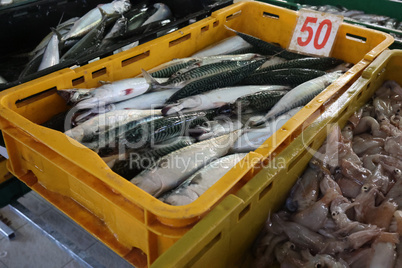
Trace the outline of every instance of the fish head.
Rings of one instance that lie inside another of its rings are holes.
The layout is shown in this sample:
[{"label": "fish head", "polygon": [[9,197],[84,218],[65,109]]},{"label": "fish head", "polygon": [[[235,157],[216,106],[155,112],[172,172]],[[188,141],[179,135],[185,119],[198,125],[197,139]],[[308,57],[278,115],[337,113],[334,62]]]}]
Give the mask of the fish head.
[{"label": "fish head", "polygon": [[97,97],[93,96],[92,97],[85,99],[77,103],[75,107],[79,110],[88,109],[92,109],[98,107],[104,106],[106,104]]}]

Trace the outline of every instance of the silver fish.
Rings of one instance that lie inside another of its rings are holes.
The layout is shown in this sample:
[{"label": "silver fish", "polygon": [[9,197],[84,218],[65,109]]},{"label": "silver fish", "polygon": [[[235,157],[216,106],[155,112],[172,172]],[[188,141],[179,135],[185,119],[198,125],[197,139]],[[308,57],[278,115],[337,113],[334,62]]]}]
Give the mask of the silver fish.
[{"label": "silver fish", "polygon": [[252,48],[252,45],[242,39],[241,37],[237,36],[232,36],[205,48],[192,55],[192,57],[201,57],[219,55],[226,54],[230,54],[230,52],[233,52],[240,49],[247,48]]},{"label": "silver fish", "polygon": [[102,132],[107,131],[126,124],[133,121],[139,121],[142,119],[149,117],[155,117],[160,116],[160,112],[156,110],[136,110],[120,110],[112,111],[102,114],[100,114],[88,120],[77,126],[66,131],[65,132],[66,135],[80,142],[84,140],[90,139],[96,135],[98,135]]},{"label": "silver fish", "polygon": [[7,83],[7,80],[5,79],[1,76],[0,77],[0,84],[3,83]]},{"label": "silver fish", "polygon": [[184,98],[179,100],[175,103],[166,106],[161,110],[164,115],[168,114],[172,114],[181,111],[185,112],[203,110],[215,108],[220,107],[226,104],[236,101],[236,99],[245,95],[267,90],[287,90],[291,88],[284,86],[237,86],[235,87],[229,87],[217,89],[200,94]]},{"label": "silver fish", "polygon": [[215,121],[210,121],[206,122],[206,126],[197,126],[194,128],[190,130],[190,134],[194,136],[196,136],[199,141],[208,139],[226,134],[242,128],[243,124],[238,120],[232,120],[229,118],[221,119],[215,117]]},{"label": "silver fish", "polygon": [[47,45],[43,55],[42,61],[38,69],[38,71],[48,68],[55,65],[59,63],[60,58],[59,47],[59,33],[54,32],[48,44]]},{"label": "silver fish", "polygon": [[275,65],[286,62],[287,61],[286,59],[274,56],[273,56],[269,58],[268,59],[259,69],[263,69],[267,67]]},{"label": "silver fish", "polygon": [[110,15],[113,14],[121,14],[127,11],[131,8],[130,0],[116,0],[111,3],[100,5],[87,13],[74,23],[73,27],[71,29],[68,33],[64,35],[61,41],[63,42],[69,39],[81,37],[87,33],[101,22],[102,18],[101,13],[99,9],[100,6],[104,12]]},{"label": "silver fish", "polygon": [[154,14],[147,19],[142,25],[143,26],[151,23],[154,22],[166,19],[172,16],[172,14],[168,6],[162,3],[157,3],[153,5],[157,10]]},{"label": "silver fish", "polygon": [[116,54],[127,50],[137,46],[139,45],[139,41],[135,41],[135,42],[129,44],[122,47],[121,48],[114,51],[113,50],[113,54]]},{"label": "silver fish", "polygon": [[90,97],[92,95],[89,93],[95,89],[93,88],[89,89],[74,89],[58,90],[57,93],[65,100],[68,105],[73,105],[82,100]]},{"label": "silver fish", "polygon": [[[129,99],[142,94],[150,91],[152,89],[144,78],[130,78],[113,82],[109,84],[105,84],[97,88],[90,93],[91,97],[83,100],[76,104],[76,109],[87,109],[104,106],[104,105]],[[166,79],[157,79],[157,81],[162,83],[168,80]]]},{"label": "silver fish", "polygon": [[167,89],[161,91],[146,93],[141,95],[121,102],[110,104],[111,111],[112,110],[135,109],[141,110],[146,109],[152,109],[161,108],[169,97],[179,90],[177,89]]},{"label": "silver fish", "polygon": [[150,194],[156,197],[160,196],[165,192],[177,186],[185,180],[189,176],[213,160],[226,154],[236,138],[240,135],[241,131],[239,130],[229,134],[197,143],[184,148],[169,154],[161,158],[153,168],[144,171],[132,179],[131,182]]},{"label": "silver fish", "polygon": [[255,150],[259,147],[271,136],[278,130],[293,116],[303,107],[297,107],[274,119],[268,120],[266,127],[262,128],[250,129],[246,130],[242,136],[236,141],[231,149],[231,152],[240,153],[245,152],[249,152]]},{"label": "silver fish", "polygon": [[278,103],[265,115],[264,119],[252,123],[252,125],[259,125],[264,123],[264,121],[276,116],[283,114],[283,113],[301,105],[305,105],[318,94],[322,91],[328,86],[342,75],[340,72],[332,72],[334,73],[329,73],[306,82],[301,84],[290,91],[278,101]]},{"label": "silver fish", "polygon": [[127,26],[127,18],[123,17],[122,17],[118,19],[117,20],[110,31],[106,34],[101,43],[99,49],[105,48],[114,43],[114,39],[119,36],[120,36],[125,33]]},{"label": "silver fish", "polygon": [[[181,58],[179,59],[174,59],[172,60],[159,65],[147,71],[148,74],[152,75],[152,77],[159,78],[168,78],[173,74],[184,67],[199,62],[199,60],[195,58]],[[137,76],[138,77],[143,77],[143,73],[142,73]]]},{"label": "silver fish", "polygon": [[176,206],[180,206],[189,204],[193,202],[221,178],[241,160],[248,154],[244,153],[242,154],[234,154],[222,157],[212,162],[201,169],[195,173],[179,186],[161,197],[160,200],[168,204]]},{"label": "silver fish", "polygon": [[[56,30],[62,35],[66,34],[71,28],[74,23],[80,18],[78,17],[74,17],[60,24],[56,27]],[[46,47],[50,40],[54,34],[52,31],[43,39],[42,40],[30,53],[32,55],[34,55],[41,50]]]},{"label": "silver fish", "polygon": [[225,61],[239,61],[256,59],[261,57],[261,55],[254,53],[245,53],[247,54],[231,55],[225,55],[209,56],[197,58],[193,58],[196,60],[194,63],[179,70],[170,76],[170,78],[174,78],[192,69],[202,66],[215,63],[219,63]]}]

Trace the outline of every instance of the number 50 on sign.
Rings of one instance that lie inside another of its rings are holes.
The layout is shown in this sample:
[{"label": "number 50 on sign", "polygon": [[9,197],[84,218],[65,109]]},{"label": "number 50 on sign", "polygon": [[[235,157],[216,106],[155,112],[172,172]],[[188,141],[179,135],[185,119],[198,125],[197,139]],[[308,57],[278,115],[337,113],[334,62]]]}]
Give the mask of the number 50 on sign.
[{"label": "number 50 on sign", "polygon": [[322,56],[329,56],[339,27],[343,20],[342,16],[326,13],[302,9],[299,12],[299,17],[289,46],[289,50],[298,51],[307,54]]}]

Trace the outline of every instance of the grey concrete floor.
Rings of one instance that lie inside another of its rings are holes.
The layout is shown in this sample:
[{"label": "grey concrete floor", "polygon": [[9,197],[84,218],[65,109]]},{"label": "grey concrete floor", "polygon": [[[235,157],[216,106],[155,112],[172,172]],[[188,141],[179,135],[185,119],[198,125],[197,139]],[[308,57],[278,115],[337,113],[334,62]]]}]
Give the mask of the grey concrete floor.
[{"label": "grey concrete floor", "polygon": [[15,232],[15,238],[11,240],[5,237],[0,235],[0,268],[28,267],[31,268],[61,268],[102,267],[132,267],[131,265],[103,244],[77,224],[33,191],[31,191],[11,204],[0,209],[0,214],[12,221],[10,226]]}]

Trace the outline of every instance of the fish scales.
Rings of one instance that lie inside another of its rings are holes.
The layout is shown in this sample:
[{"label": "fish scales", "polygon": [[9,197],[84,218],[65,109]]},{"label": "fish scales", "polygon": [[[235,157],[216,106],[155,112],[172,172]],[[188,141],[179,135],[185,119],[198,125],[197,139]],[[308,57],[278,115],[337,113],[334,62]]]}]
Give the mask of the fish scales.
[{"label": "fish scales", "polygon": [[209,188],[218,181],[232,168],[241,160],[248,154],[246,153],[239,154],[234,154],[228,155],[218,159],[207,165],[195,173],[187,179],[182,184],[165,194],[158,199],[168,204],[177,206],[190,204],[194,201]]},{"label": "fish scales", "polygon": [[264,72],[254,73],[246,77],[242,82],[243,84],[260,85],[266,84],[285,85],[294,85],[292,86],[298,85],[307,81],[318,77],[326,74],[326,72],[318,70],[307,69],[299,68],[291,68],[289,69],[277,69],[265,71]]},{"label": "fish scales", "polygon": [[299,85],[291,90],[276,103],[272,108],[264,117],[264,118],[252,123],[252,125],[258,125],[263,124],[266,120],[276,116],[280,115],[289,110],[300,105],[304,105],[308,103],[315,95],[317,95],[333,82],[341,76],[341,72],[333,72],[318,77],[305,82]]},{"label": "fish scales", "polygon": [[171,140],[168,140],[163,143],[154,146],[153,148],[149,147],[131,152],[128,155],[130,156],[126,159],[122,160],[118,160],[113,164],[112,170],[126,179],[130,179],[136,175],[143,170],[155,164],[158,159],[170,153],[183,148],[189,146],[193,144],[195,140],[193,138],[185,137],[179,137]]},{"label": "fish scales", "polygon": [[[183,131],[196,125],[201,124],[207,121],[212,119],[216,114],[216,110],[208,110],[210,111],[188,113],[176,116],[170,116],[157,119],[150,122],[147,122],[139,125],[124,134],[124,139],[123,143],[127,144],[130,143],[134,143],[143,142],[147,144],[152,141],[156,142],[160,142],[172,137],[179,136]],[[116,141],[117,143],[122,137],[118,137]]]},{"label": "fish scales", "polygon": [[[171,153],[159,159],[157,163],[151,168],[145,170],[131,180],[130,181],[137,186],[152,195],[158,197],[165,192],[179,185],[187,178],[201,168],[217,158],[227,154],[228,151],[241,132],[240,130],[221,136],[193,144]],[[176,161],[179,159],[186,159],[186,161]]]},{"label": "fish scales", "polygon": [[161,70],[150,73],[152,77],[157,78],[164,78],[172,76],[172,75],[178,71],[191,65],[196,63],[197,61],[195,58],[194,60],[190,60],[186,62],[177,64],[172,66],[170,66]]},{"label": "fish scales", "polygon": [[250,61],[222,61],[224,62],[215,63],[201,66],[198,68],[190,69],[190,70],[167,81],[166,84],[177,83],[184,82],[189,80],[213,75],[217,73],[228,71],[245,64],[252,62]]},{"label": "fish scales", "polygon": [[195,95],[182,99],[178,100],[177,102],[170,105],[166,105],[161,111],[163,115],[175,113],[179,111],[193,111],[211,109],[220,107],[235,102],[238,98],[249,94],[256,93],[260,91],[279,90],[290,90],[290,88],[286,86],[236,86],[232,87],[228,87],[215,89],[201,94]]},{"label": "fish scales", "polygon": [[275,105],[288,91],[286,90],[273,90],[271,91],[262,91],[244,96],[237,99],[234,105],[233,111],[236,112],[241,111],[241,113],[246,113],[263,111],[267,111]]},{"label": "fish scales", "polygon": [[152,115],[154,116],[149,116],[138,120],[134,120],[122,125],[117,126],[100,132],[100,133],[92,135],[85,135],[82,140],[82,143],[87,147],[93,150],[98,150],[106,146],[107,147],[122,135],[127,132],[130,131],[140,124],[141,124],[161,118],[163,117],[158,115]]},{"label": "fish scales", "polygon": [[210,76],[199,79],[186,85],[174,94],[168,99],[166,103],[171,103],[183,98],[194,95],[202,93],[217,88],[230,86],[235,84],[239,82],[246,76],[257,68],[265,62],[265,60],[258,60],[243,66],[239,67],[235,69],[228,71],[221,72]]},{"label": "fish scales", "polygon": [[300,59],[290,60],[286,62],[273,65],[263,68],[258,69],[253,73],[260,73],[266,71],[277,69],[298,68],[304,68],[324,71],[334,67],[342,63],[343,63],[343,61],[335,58],[328,57],[318,58],[311,57],[307,58],[304,58]]},{"label": "fish scales", "polygon": [[308,56],[291,52],[284,49],[278,45],[273,44],[262,40],[253,36],[243,33],[234,30],[226,26],[224,26],[228,29],[234,32],[243,39],[255,47],[259,49],[259,53],[266,55],[275,55],[289,60],[303,58]]},{"label": "fish scales", "polygon": [[180,75],[193,69],[199,68],[199,67],[211,64],[228,62],[231,61],[243,61],[256,59],[262,57],[261,55],[253,53],[246,53],[248,54],[231,55],[233,54],[224,55],[210,56],[198,58],[197,62],[179,70],[171,76],[171,79],[175,78]]}]

